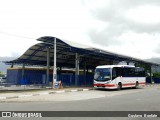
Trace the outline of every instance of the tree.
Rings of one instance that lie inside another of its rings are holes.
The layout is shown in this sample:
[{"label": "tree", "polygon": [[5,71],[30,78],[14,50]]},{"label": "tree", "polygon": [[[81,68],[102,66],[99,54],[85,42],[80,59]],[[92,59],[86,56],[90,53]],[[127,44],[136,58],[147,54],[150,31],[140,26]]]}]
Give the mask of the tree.
[{"label": "tree", "polygon": [[4,73],[0,71],[0,77],[4,77]]},{"label": "tree", "polygon": [[155,72],[157,73],[153,73],[153,78],[160,78],[160,72]]}]

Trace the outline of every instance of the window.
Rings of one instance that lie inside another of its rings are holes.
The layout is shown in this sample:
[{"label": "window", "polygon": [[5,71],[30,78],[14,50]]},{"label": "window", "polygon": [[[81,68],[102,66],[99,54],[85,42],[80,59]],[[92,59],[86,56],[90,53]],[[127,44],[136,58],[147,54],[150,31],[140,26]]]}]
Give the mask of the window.
[{"label": "window", "polygon": [[98,68],[96,70],[95,69],[94,80],[99,81],[107,81],[111,79],[111,78],[110,75],[111,77],[110,71],[111,73],[111,69],[109,68]]},{"label": "window", "polygon": [[124,68],[124,77],[132,77],[136,76],[135,73],[135,68]]}]

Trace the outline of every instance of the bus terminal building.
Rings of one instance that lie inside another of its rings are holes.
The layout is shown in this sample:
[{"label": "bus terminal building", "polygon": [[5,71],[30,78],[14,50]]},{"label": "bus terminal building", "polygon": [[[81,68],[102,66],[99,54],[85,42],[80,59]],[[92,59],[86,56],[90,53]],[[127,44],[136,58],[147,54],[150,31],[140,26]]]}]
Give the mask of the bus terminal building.
[{"label": "bus terminal building", "polygon": [[[127,64],[134,63],[135,66],[144,66],[148,68],[150,73],[152,72],[151,69],[152,66],[159,66],[159,64],[154,63],[131,57],[114,53],[107,51],[80,44],[73,42],[65,40],[62,40],[58,38],[49,36],[46,36],[36,39],[41,42],[30,47],[23,55],[16,59],[11,61],[7,61],[4,63],[12,65],[10,66],[12,67],[7,70],[7,82],[13,84],[19,85],[38,84],[43,84],[47,86],[48,86],[54,81],[59,81],[61,80],[64,86],[89,86],[93,84],[93,80],[94,72],[96,66],[103,65],[112,65],[117,64],[125,60]],[[146,81],[146,82],[150,83],[151,82],[151,78]],[[15,65],[21,65],[21,67],[15,67]]]}]

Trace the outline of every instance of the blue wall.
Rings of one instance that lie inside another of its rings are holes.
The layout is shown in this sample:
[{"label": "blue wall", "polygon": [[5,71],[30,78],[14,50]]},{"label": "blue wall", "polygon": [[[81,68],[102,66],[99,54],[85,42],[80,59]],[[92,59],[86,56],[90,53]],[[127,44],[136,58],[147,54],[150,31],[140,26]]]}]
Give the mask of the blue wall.
[{"label": "blue wall", "polygon": [[[160,83],[160,78],[152,78],[152,79],[154,82],[155,83]],[[151,83],[151,78],[149,77],[146,78],[146,83]]]},{"label": "blue wall", "polygon": [[[7,82],[12,84],[21,85],[38,84],[44,84],[45,86],[46,70],[42,69],[43,70],[29,69],[25,69],[24,71],[24,75],[22,78],[22,69],[8,69],[7,72]],[[73,86],[77,85],[75,83],[75,75],[73,74],[67,73],[69,74],[58,74],[57,76],[57,80],[59,81],[61,80],[63,84],[63,86]],[[79,75],[78,77],[78,81],[77,86],[89,86],[93,85],[93,75],[89,75],[83,76],[85,75]],[[52,72],[50,72],[50,76],[49,81],[52,82],[53,78]]]},{"label": "blue wall", "polygon": [[24,76],[22,76],[22,69],[8,69],[7,72],[7,82],[13,84],[21,85],[30,84],[42,84],[43,80],[43,75],[46,74],[46,71],[42,70],[32,70],[28,69],[24,70]]},{"label": "blue wall", "polygon": [[[58,75],[58,78],[57,78],[59,82],[61,80],[64,86],[75,86],[76,85],[75,82],[75,75],[69,75],[71,74],[67,75],[68,74],[64,75]],[[92,86],[93,84],[93,75],[89,75],[83,76],[85,75],[81,75],[77,76],[78,78],[77,86]]]},{"label": "blue wall", "polygon": [[156,83],[160,83],[160,78],[153,78],[155,84]]}]

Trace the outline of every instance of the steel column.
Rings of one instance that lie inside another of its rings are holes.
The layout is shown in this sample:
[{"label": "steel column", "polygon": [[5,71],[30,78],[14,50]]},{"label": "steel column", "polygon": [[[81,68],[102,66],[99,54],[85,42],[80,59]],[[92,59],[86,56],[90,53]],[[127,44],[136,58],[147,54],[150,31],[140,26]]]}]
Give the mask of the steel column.
[{"label": "steel column", "polygon": [[79,56],[77,52],[75,55],[75,85],[77,86],[78,85],[79,75]]},{"label": "steel column", "polygon": [[151,85],[153,83],[152,78],[152,65],[150,65],[150,73]]},{"label": "steel column", "polygon": [[87,82],[86,79],[86,62],[84,62],[83,74],[84,76],[85,82],[85,86]]},{"label": "steel column", "polygon": [[22,80],[24,80],[24,74],[25,68],[25,64],[23,64],[22,67]]},{"label": "steel column", "polygon": [[46,83],[47,87],[49,84],[49,76],[50,64],[50,48],[48,46],[47,51],[47,72]]}]

